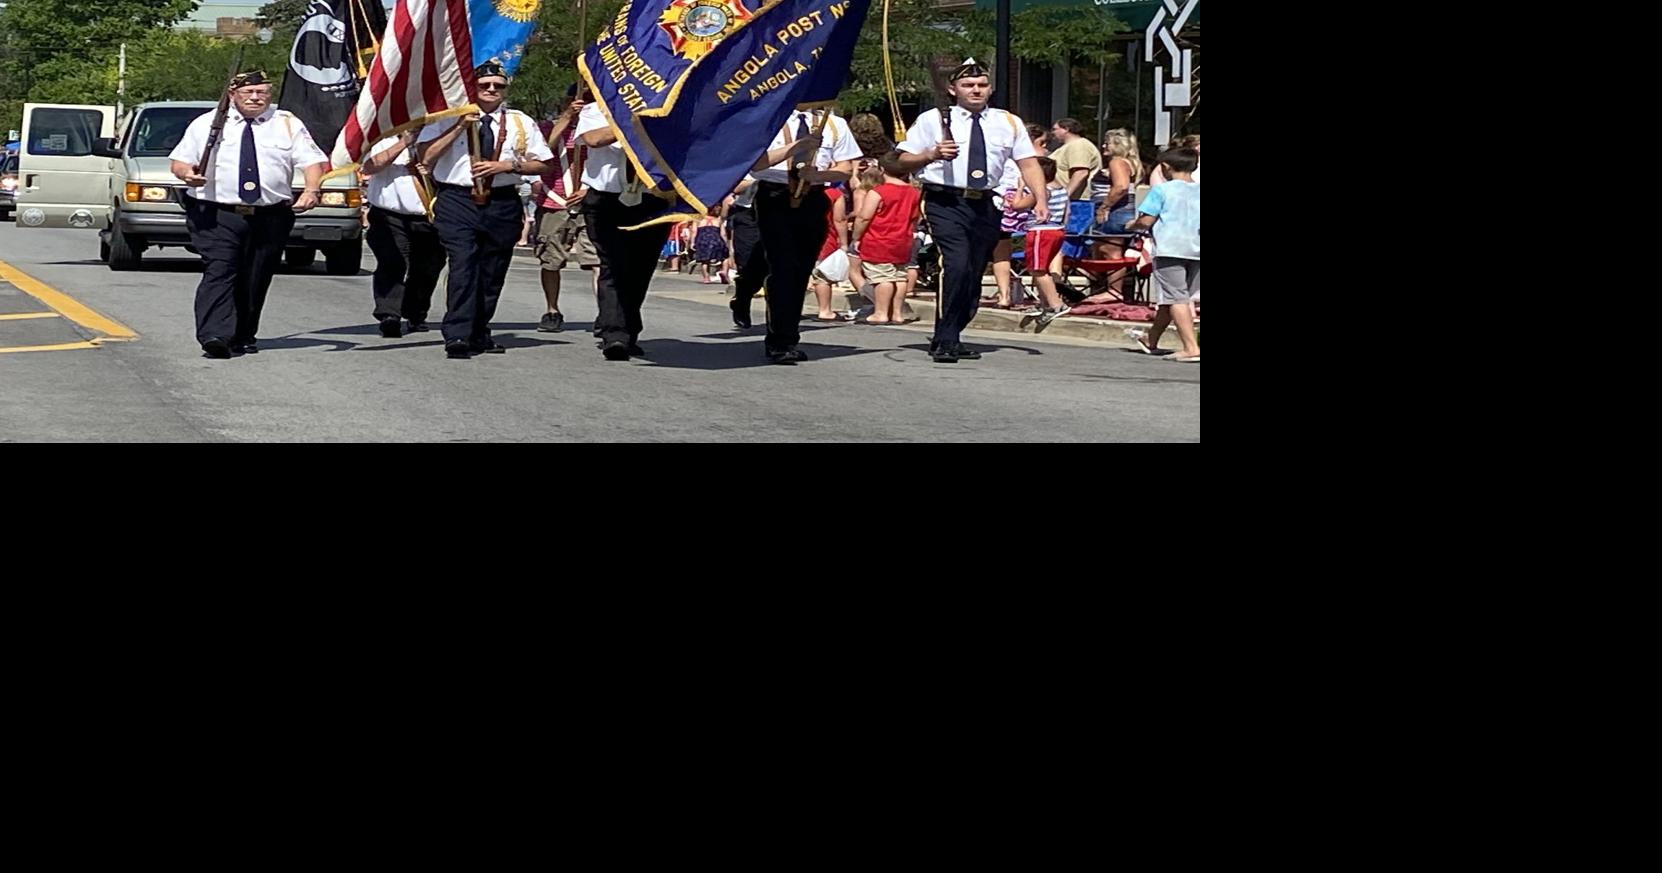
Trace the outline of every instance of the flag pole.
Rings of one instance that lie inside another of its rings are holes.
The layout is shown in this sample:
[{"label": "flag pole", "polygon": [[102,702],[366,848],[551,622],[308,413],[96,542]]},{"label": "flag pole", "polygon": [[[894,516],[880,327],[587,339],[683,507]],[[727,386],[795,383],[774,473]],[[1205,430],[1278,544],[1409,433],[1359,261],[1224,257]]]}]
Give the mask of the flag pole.
[{"label": "flag pole", "polygon": [[[582,187],[582,176],[587,150],[586,145],[579,139],[575,139],[572,151],[572,178],[577,187]],[[585,52],[587,44],[587,0],[578,0],[579,10],[579,28],[578,32],[579,50],[579,57]],[[582,102],[587,96],[587,83],[579,75],[575,99]],[[572,124],[578,123],[574,118]]]}]

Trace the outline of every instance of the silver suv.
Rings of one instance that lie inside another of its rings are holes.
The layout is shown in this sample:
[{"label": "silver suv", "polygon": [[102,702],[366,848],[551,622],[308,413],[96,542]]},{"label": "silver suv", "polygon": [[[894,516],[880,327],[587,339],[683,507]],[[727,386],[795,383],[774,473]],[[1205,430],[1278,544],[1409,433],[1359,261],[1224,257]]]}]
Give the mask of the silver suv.
[{"label": "silver suv", "polygon": [[[147,249],[174,246],[192,250],[181,197],[185,186],[172,174],[169,156],[192,120],[216,108],[215,102],[149,102],[131,108],[112,137],[108,137],[112,107],[27,104],[21,169],[29,185],[20,189],[19,226],[99,228],[101,258],[115,271],[137,270]],[[297,217],[284,258],[291,267],[308,267],[322,251],[328,274],[357,275],[362,259],[361,193],[353,175],[324,182],[320,206]],[[304,175],[297,170],[293,182],[297,197],[304,184]],[[92,133],[101,115],[104,122],[104,138]]]}]

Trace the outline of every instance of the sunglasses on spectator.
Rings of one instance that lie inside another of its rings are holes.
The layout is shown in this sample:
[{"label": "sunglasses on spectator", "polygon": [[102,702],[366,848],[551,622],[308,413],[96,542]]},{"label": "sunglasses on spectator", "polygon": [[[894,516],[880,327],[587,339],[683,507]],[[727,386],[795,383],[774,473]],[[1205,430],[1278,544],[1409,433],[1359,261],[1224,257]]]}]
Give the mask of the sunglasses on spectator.
[{"label": "sunglasses on spectator", "polygon": [[489,83],[480,83],[478,86],[480,91],[505,91],[507,87],[506,83],[499,84]]}]

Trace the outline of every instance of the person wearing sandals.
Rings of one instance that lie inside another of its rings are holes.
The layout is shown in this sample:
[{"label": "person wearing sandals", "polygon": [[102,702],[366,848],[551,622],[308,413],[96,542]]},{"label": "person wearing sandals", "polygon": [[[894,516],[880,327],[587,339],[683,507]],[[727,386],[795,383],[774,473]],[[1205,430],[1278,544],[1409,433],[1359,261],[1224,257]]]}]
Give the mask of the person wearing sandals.
[{"label": "person wearing sandals", "polygon": [[[859,212],[865,196],[872,189],[883,183],[883,173],[877,165],[877,157],[860,158],[856,168],[857,172],[850,185],[849,202],[846,211],[847,222],[851,230],[855,218]],[[867,302],[860,309],[858,317],[868,316],[873,306],[874,296],[870,281],[866,279],[858,253],[850,250],[848,283]]]},{"label": "person wearing sandals", "polygon": [[866,193],[855,221],[854,234],[854,250],[860,252],[868,280],[875,284],[875,309],[863,323],[875,325],[904,323],[906,265],[910,257],[915,229],[920,218],[921,192],[910,185],[908,174],[901,165],[898,152],[891,152],[878,159],[884,177],[883,182]]},{"label": "person wearing sandals", "polygon": [[1156,318],[1147,336],[1134,332],[1130,335],[1139,349],[1149,354],[1160,354],[1159,341],[1167,325],[1176,324],[1183,350],[1167,359],[1187,363],[1199,363],[1200,349],[1193,321],[1193,301],[1200,295],[1200,184],[1192,176],[1199,164],[1199,152],[1192,148],[1182,147],[1165,151],[1159,159],[1164,176],[1169,180],[1152,188],[1138,210],[1139,216],[1127,229],[1144,230],[1152,228],[1156,249],[1155,274],[1159,304]]},{"label": "person wearing sandals", "polygon": [[723,269],[728,255],[728,245],[722,230],[723,207],[718,205],[711,208],[705,217],[699,221],[694,235],[692,247],[692,256],[701,268],[702,284],[712,284],[710,270],[712,265],[716,267],[722,284],[727,284],[728,278]]},{"label": "person wearing sandals", "polygon": [[832,304],[835,281],[820,270],[826,259],[836,252],[848,252],[849,219],[848,204],[852,199],[845,196],[840,188],[830,187],[824,192],[830,201],[827,220],[825,239],[819,252],[811,278],[813,289],[819,310],[814,321],[823,322],[840,322],[849,320],[836,312]]},{"label": "person wearing sandals", "polygon": [[[1059,294],[1057,284],[1059,274],[1051,273],[1049,266],[1062,250],[1066,233],[1063,223],[1068,215],[1069,193],[1062,180],[1057,162],[1049,157],[1040,157],[1039,165],[1047,184],[1045,195],[1050,217],[1047,221],[1034,221],[1027,227],[1026,250],[1026,266],[1042,303],[1024,310],[1021,315],[1036,318],[1041,327],[1072,311]],[[1021,192],[1022,198],[1018,203],[1036,204],[1037,198],[1024,187]]]},{"label": "person wearing sandals", "polygon": [[[999,184],[995,189],[1003,198],[999,240],[993,252],[993,271],[998,292],[993,306],[1002,310],[1011,306],[1011,289],[1013,240],[1015,236],[1024,234],[1033,217],[1030,204],[1024,207],[1015,206],[1023,187],[1019,165],[1014,161],[1008,161]],[[1037,156],[1043,157],[1048,155],[1046,145],[1048,135],[1044,127],[1035,123],[1027,123],[1026,130]]]}]

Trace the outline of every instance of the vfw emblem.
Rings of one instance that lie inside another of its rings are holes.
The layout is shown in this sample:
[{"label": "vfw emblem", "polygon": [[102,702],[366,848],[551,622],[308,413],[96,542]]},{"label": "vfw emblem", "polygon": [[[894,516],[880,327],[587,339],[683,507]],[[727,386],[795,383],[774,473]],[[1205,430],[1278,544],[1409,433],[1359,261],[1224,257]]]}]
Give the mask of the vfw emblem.
[{"label": "vfw emblem", "polygon": [[658,24],[671,36],[673,52],[682,57],[695,60],[707,53],[724,38],[754,16],[741,0],[675,0],[666,8]]},{"label": "vfw emblem", "polygon": [[494,5],[498,13],[503,16],[519,22],[529,21],[537,16],[541,0],[494,0]]}]

